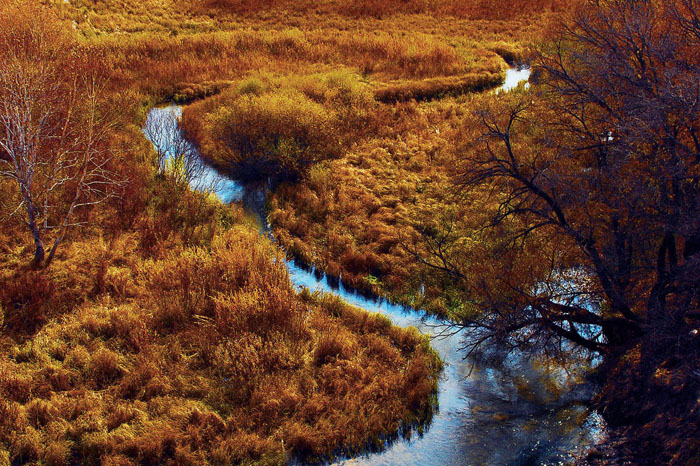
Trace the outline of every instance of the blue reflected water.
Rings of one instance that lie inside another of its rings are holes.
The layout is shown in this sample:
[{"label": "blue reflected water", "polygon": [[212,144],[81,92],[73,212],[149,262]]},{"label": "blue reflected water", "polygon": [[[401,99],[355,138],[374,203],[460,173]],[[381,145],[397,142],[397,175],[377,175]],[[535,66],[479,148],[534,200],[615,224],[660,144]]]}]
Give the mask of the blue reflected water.
[{"label": "blue reflected water", "polygon": [[[178,126],[178,121],[182,114],[182,107],[174,106],[158,107],[150,110],[146,124],[143,129],[144,135],[153,143],[156,148],[163,148],[166,160],[170,160],[175,156],[175,152],[182,149],[184,138]],[[245,193],[243,186],[235,180],[221,175],[212,167],[202,162],[195,178],[189,180],[191,188],[198,191],[207,191],[213,194],[225,204],[241,201]],[[190,145],[186,149],[194,151],[197,156],[196,149]],[[184,144],[189,144],[186,140]]]},{"label": "blue reflected water", "polygon": [[558,374],[561,385],[574,384],[557,398],[546,387],[546,376],[529,361],[521,356],[504,354],[486,364],[464,359],[460,350],[465,344],[464,335],[451,333],[440,321],[423,313],[379,299],[370,299],[323,275],[319,279],[313,271],[288,260],[287,264],[292,282],[297,286],[336,294],[352,305],[388,316],[394,324],[402,327],[413,326],[426,334],[433,335],[432,345],[445,362],[445,369],[440,382],[438,396],[439,410],[424,435],[392,443],[386,451],[357,458],[340,460],[335,464],[352,465],[565,465],[584,447],[602,441],[605,430],[604,424],[598,413],[587,413],[585,405],[592,395],[592,387],[586,384],[575,384],[566,373]]},{"label": "blue reflected water", "polygon": [[[463,334],[447,331],[442,322],[422,312],[363,295],[343,286],[342,280],[333,279],[313,269],[290,260],[286,262],[291,282],[297,287],[337,295],[353,306],[387,315],[395,325],[403,327],[413,326],[423,333],[433,336],[432,345],[446,363],[439,385],[439,410],[422,436],[414,433],[411,439],[394,441],[385,451],[347,459],[339,459],[336,464],[353,465],[563,465],[569,462],[587,446],[601,442],[605,433],[604,423],[597,413],[587,411],[586,404],[592,395],[592,387],[576,381],[575,375],[563,371],[546,376],[535,362],[516,354],[500,354],[488,361],[464,360],[461,350],[465,343]],[[208,167],[204,175],[217,186],[214,192],[224,203],[239,202],[252,214],[260,218],[261,234],[269,235],[269,230],[263,217],[264,191],[250,192],[237,182]],[[511,72],[503,88],[508,89],[527,77],[529,70]],[[150,112],[169,112],[177,118],[182,114],[178,107],[153,108]],[[552,385],[559,386],[561,393],[553,393]]]}]

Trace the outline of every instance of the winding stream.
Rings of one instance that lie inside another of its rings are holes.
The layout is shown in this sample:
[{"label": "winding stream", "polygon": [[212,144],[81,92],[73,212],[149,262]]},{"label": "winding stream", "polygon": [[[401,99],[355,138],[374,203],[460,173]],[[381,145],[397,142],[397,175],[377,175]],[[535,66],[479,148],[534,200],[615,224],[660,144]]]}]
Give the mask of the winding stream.
[{"label": "winding stream", "polygon": [[[436,336],[432,343],[445,362],[438,393],[439,409],[421,437],[415,432],[411,439],[394,441],[383,452],[347,459],[339,459],[336,464],[355,465],[560,465],[569,463],[585,446],[600,442],[606,431],[600,415],[586,411],[586,405],[592,395],[592,386],[573,382],[573,377],[562,372],[555,377],[555,384],[565,388],[557,396],[535,363],[515,355],[502,354],[488,362],[464,360],[459,348],[465,345],[461,333],[443,337]],[[389,317],[396,326],[414,326],[424,333],[435,335],[440,333],[439,321],[418,311],[361,295],[319,272],[287,260],[290,279],[296,286],[338,295],[348,303],[371,312],[379,312]],[[217,182],[213,192],[225,203],[240,202],[252,213],[259,216],[264,199],[262,192],[248,192],[238,183],[205,166],[201,178]],[[511,69],[500,91],[508,91],[529,77],[529,69]],[[153,108],[149,116],[168,111],[173,118],[182,114],[179,107]],[[260,233],[266,234],[268,230],[263,220]]]}]

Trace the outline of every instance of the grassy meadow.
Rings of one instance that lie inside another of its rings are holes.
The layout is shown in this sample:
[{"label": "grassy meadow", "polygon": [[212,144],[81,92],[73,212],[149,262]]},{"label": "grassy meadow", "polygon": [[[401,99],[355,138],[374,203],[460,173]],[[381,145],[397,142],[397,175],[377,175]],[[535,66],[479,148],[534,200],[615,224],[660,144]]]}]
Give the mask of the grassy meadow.
[{"label": "grassy meadow", "polygon": [[271,73],[283,76],[306,75],[346,68],[363,76],[378,90],[390,91],[392,87],[424,87],[431,84],[429,78],[443,78],[433,85],[445,93],[454,87],[458,93],[465,88],[465,80],[481,79],[493,86],[502,74],[506,61],[523,60],[526,45],[536,40],[560,16],[564,6],[558,1],[514,4],[505,12],[486,1],[440,2],[411,2],[411,8],[406,9],[406,2],[379,1],[335,2],[270,1],[266,2],[232,1],[195,2],[191,1],[74,0],[70,2],[50,2],[90,44],[106,50],[115,68],[114,85],[138,89],[163,99],[203,97],[244,77],[261,73]]},{"label": "grassy meadow", "polygon": [[[505,10],[492,0],[367,0],[310,2],[302,0],[39,0],[11,3],[1,18],[9,22],[18,9],[69,36],[68,42],[104,63],[104,114],[111,118],[103,140],[111,168],[124,182],[107,202],[81,210],[49,267],[31,267],[30,235],[15,215],[20,192],[12,180],[1,178],[0,246],[0,465],[282,464],[294,457],[311,460],[372,449],[429,421],[433,411],[441,362],[425,338],[412,329],[396,329],[386,318],[354,309],[334,298],[292,289],[279,248],[257,233],[258,226],[236,206],[224,206],[157,170],[154,150],[140,132],[149,107],[164,103],[185,104],[182,127],[210,163],[252,181],[272,177],[280,182],[266,203],[274,235],[286,251],[358,288],[445,314],[454,306],[440,276],[423,267],[411,254],[420,218],[440,223],[446,215],[477,225],[484,206],[477,201],[458,208],[447,187],[456,167],[456,149],[468,143],[476,105],[488,104],[494,96],[471,93],[500,85],[509,63],[527,60],[526,50],[569,8],[565,1],[514,2]],[[464,254],[490,254],[475,237],[473,245],[461,245]]]},{"label": "grassy meadow", "polygon": [[425,336],[393,327],[386,318],[352,309],[335,298],[293,292],[278,252],[240,219],[229,218],[233,225],[215,236],[207,246],[176,246],[162,254],[144,254],[141,232],[125,232],[109,239],[90,237],[72,243],[50,274],[31,273],[3,263],[3,298],[5,317],[0,382],[3,396],[0,400],[0,442],[4,459],[12,464],[282,464],[293,455],[302,458],[355,453],[405,428],[406,432],[430,418],[440,363]]},{"label": "grassy meadow", "polygon": [[[68,59],[54,46],[42,63],[63,57],[53,79],[93,60],[106,78],[101,89],[108,108],[118,114],[99,137],[119,191],[102,204],[76,213],[73,227],[50,267],[32,267],[29,227],[55,207],[71,205],[70,196],[45,181],[38,208],[27,210],[26,189],[4,176],[0,182],[0,464],[281,464],[292,458],[327,459],[334,454],[352,454],[431,418],[440,363],[426,340],[326,296],[294,291],[281,263],[282,253],[342,279],[345,284],[452,319],[475,337],[465,350],[496,341],[510,349],[551,356],[565,366],[571,354],[603,362],[595,370],[601,386],[593,405],[609,424],[613,441],[600,451],[593,449],[591,464],[698,464],[700,119],[698,117],[700,3],[696,0],[12,0],[1,17],[0,57],[12,64],[14,49],[33,51],[42,42],[22,28],[50,11],[42,25],[75,53]],[[159,171],[140,130],[152,105],[176,103],[184,106],[180,127],[210,165],[245,182],[272,187],[264,206],[275,239],[274,247],[236,206],[223,206]],[[511,65],[535,63],[530,91],[522,87],[506,95],[494,93]],[[52,134],[45,154],[61,154],[73,127]],[[79,112],[85,123],[109,119],[86,104]],[[73,115],[77,83],[57,99]],[[54,67],[24,63],[33,76]],[[13,73],[0,73],[5,97]],[[5,168],[11,151],[0,149],[0,163]],[[66,168],[46,163],[40,172]]]}]

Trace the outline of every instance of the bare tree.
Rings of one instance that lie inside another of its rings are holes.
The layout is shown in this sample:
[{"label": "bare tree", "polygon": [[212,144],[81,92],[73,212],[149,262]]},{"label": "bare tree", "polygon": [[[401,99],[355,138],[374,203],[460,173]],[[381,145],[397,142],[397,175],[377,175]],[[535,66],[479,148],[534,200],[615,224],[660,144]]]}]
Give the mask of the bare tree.
[{"label": "bare tree", "polygon": [[86,223],[76,217],[78,210],[104,202],[114,194],[113,188],[121,182],[109,168],[111,157],[105,148],[111,120],[101,107],[104,88],[100,63],[74,43],[54,17],[39,6],[25,5],[7,8],[1,12],[0,23],[5,27],[0,34],[0,176],[15,182],[18,194],[10,217],[21,217],[31,233],[35,248],[33,266],[49,265],[69,229]]},{"label": "bare tree", "polygon": [[460,325],[472,332],[471,348],[493,339],[520,347],[550,348],[569,351],[571,344],[606,354],[619,354],[642,339],[660,347],[686,337],[697,322],[700,303],[700,222],[697,213],[700,202],[700,46],[700,23],[697,19],[697,1],[683,0],[668,3],[637,0],[590,0],[572,25],[537,58],[540,83],[530,94],[500,97],[501,102],[478,112],[485,132],[465,154],[464,169],[458,183],[464,193],[474,189],[495,193],[497,207],[488,227],[502,244],[494,269],[481,276],[466,276],[456,264],[449,237],[424,233],[423,262],[435,269],[445,269],[464,291],[465,299],[484,312],[463,314]]}]

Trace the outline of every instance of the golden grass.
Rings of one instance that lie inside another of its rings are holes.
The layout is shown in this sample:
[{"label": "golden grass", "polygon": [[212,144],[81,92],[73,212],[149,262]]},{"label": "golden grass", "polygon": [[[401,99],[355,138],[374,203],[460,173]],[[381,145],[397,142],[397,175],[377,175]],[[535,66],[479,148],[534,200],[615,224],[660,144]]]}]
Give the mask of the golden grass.
[{"label": "golden grass", "polygon": [[[184,233],[176,228],[180,203],[159,202],[159,193],[133,230],[117,233],[109,241],[88,237],[74,240],[48,271],[23,271],[22,265],[3,264],[1,307],[7,310],[0,373],[0,443],[14,463],[71,464],[228,464],[242,461],[258,464],[281,464],[291,455],[328,455],[342,451],[355,453],[369,442],[430,417],[440,364],[424,337],[392,327],[386,319],[353,309],[333,298],[294,294],[279,253],[253,229],[243,225],[236,210],[228,214],[236,225],[232,230],[205,235],[204,246],[186,246]],[[155,209],[159,224],[149,220],[148,209]],[[423,385],[415,388],[416,369]],[[204,223],[218,220],[210,213]],[[154,235],[162,246],[151,244]]]},{"label": "golden grass", "polygon": [[[460,257],[466,273],[478,274],[480,265],[498,249],[498,242],[475,231],[487,221],[495,203],[483,193],[475,193],[467,204],[453,196],[452,182],[461,165],[460,151],[479,136],[480,120],[470,109],[490,104],[494,97],[488,94],[445,98],[456,92],[451,85],[478,88],[492,85],[492,80],[438,78],[399,83],[391,87],[377,87],[353,72],[276,77],[262,76],[232,83],[222,94],[186,107],[182,126],[211,162],[242,180],[273,176],[279,173],[259,161],[259,153],[285,160],[305,156],[301,153],[284,152],[270,146],[268,138],[295,141],[294,147],[306,147],[318,128],[326,128],[341,145],[336,149],[333,145],[314,145],[314,158],[305,158],[304,169],[297,171],[299,183],[280,185],[269,202],[269,217],[277,239],[290,254],[315,265],[353,286],[444,315],[467,312],[458,290],[453,290],[446,275],[421,265],[413,253],[426,253],[418,230],[422,229],[437,234],[454,226],[453,234],[446,244],[452,257]],[[292,112],[278,101],[291,93],[304,95]],[[293,117],[290,123],[284,115],[314,115],[323,109],[326,116],[304,127],[304,118]],[[339,77],[353,85],[341,94],[330,82]],[[455,243],[457,230],[471,241]],[[438,98],[433,104],[416,102]],[[242,149],[254,147],[247,156]],[[246,168],[250,153],[256,154]],[[265,138],[255,132],[262,127]],[[376,101],[366,97],[370,91]]]},{"label": "golden grass", "polygon": [[[0,232],[0,459],[15,464],[283,464],[292,456],[323,456],[356,452],[429,419],[434,406],[440,362],[423,336],[392,327],[386,319],[353,309],[331,298],[294,292],[279,251],[250,224],[240,209],[226,206],[192,191],[169,175],[157,174],[154,152],[139,130],[146,113],[142,105],[179,91],[184,97],[222,92],[226,66],[241,58],[199,70],[198,65],[239,46],[230,37],[256,41],[247,56],[252,58],[261,46],[267,49],[270,62],[298,47],[305,53],[312,51],[299,32],[210,34],[159,45],[154,37],[90,39],[95,52],[105,53],[114,66],[109,98],[118,113],[108,142],[117,162],[115,169],[128,180],[114,199],[85,215],[89,225],[73,230],[49,269],[33,270],[27,267],[31,254],[23,226],[10,222]],[[343,99],[346,86],[341,76],[327,75],[334,86],[318,87],[315,79],[299,78],[294,88],[310,104],[315,99]],[[250,96],[262,91],[258,82],[238,79],[236,90]],[[201,61],[188,64],[176,61],[180,49]],[[14,194],[14,184],[1,179],[0,192]],[[2,202],[0,209],[3,218],[11,213],[12,206]],[[219,40],[230,45],[217,51],[208,46]],[[143,60],[135,67],[130,60]]]},{"label": "golden grass", "polygon": [[155,95],[166,100],[177,97],[184,100],[189,92],[191,98],[211,95],[226,87],[233,80],[239,80],[253,72],[282,73],[289,75],[309,74],[347,68],[354,69],[379,86],[396,79],[413,80],[444,77],[459,80],[465,75],[491,76],[502,72],[505,66],[503,59],[495,52],[493,44],[472,44],[461,41],[453,42],[431,35],[415,35],[408,38],[398,33],[377,31],[367,34],[336,30],[316,30],[306,31],[295,29],[261,30],[245,29],[227,32],[206,33],[172,38],[164,35],[140,34],[126,36],[113,36],[91,42],[112,59],[115,70],[112,85],[119,88],[131,88],[136,84],[142,92]]},{"label": "golden grass", "polygon": [[[133,297],[125,300],[106,292],[51,321],[22,343],[9,344],[0,363],[0,443],[6,445],[13,462],[52,464],[146,464],[217,464],[244,461],[259,464],[281,464],[291,455],[328,455],[342,451],[355,452],[384,435],[429,417],[440,365],[424,336],[394,327],[384,318],[353,309],[334,298],[310,295],[297,296],[292,289],[283,263],[270,244],[247,227],[239,226],[214,239],[210,249],[182,248],[165,253],[162,259],[142,259],[131,238],[121,238],[108,250],[104,244],[73,243],[95,258],[119,264],[129,260]],[[56,269],[70,267],[81,256],[71,253]],[[11,315],[25,311],[15,306]],[[20,323],[8,323],[10,330]]]},{"label": "golden grass", "polygon": [[[483,0],[413,2],[354,0],[349,2],[137,0],[45,0],[73,25],[84,42],[111,63],[110,97],[122,113],[109,143],[121,160],[117,170],[130,178],[116,199],[91,214],[92,226],[75,232],[48,271],[29,271],[23,231],[11,226],[0,231],[0,423],[0,463],[27,464],[281,464],[289,458],[351,453],[431,418],[440,363],[423,336],[393,327],[387,319],[351,308],[334,298],[293,291],[278,251],[247,225],[241,210],[225,208],[154,172],[152,151],[138,130],[148,104],[158,101],[198,102],[185,112],[185,127],[210,158],[223,166],[233,160],[219,137],[238,122],[230,116],[235,109],[266,123],[265,132],[240,133],[265,150],[270,132],[299,146],[314,135],[312,164],[303,164],[302,185],[283,185],[269,202],[277,239],[290,251],[355,285],[445,313],[460,302],[440,292],[440,277],[425,274],[401,246],[411,240],[413,219],[432,216],[449,204],[444,192],[455,161],[451,146],[463,142],[456,134],[473,122],[468,112],[471,97],[425,104],[415,103],[489,86],[501,79],[506,63],[524,58],[524,44],[537,38],[560,13],[562,2],[518,2],[506,12]],[[290,115],[312,114],[299,126],[290,125]],[[276,155],[299,160],[299,152],[279,150]],[[461,252],[480,252],[477,240]],[[0,196],[13,189],[3,180]],[[425,283],[425,295],[416,292]]]},{"label": "golden grass", "polygon": [[413,252],[425,253],[418,228],[438,234],[451,228],[464,238],[455,242],[456,236],[448,237],[443,247],[468,276],[478,276],[480,267],[497,249],[499,242],[479,235],[479,227],[488,222],[494,203],[488,193],[472,193],[467,200],[456,197],[452,182],[460,167],[460,151],[479,135],[479,118],[469,109],[489,104],[493,96],[484,94],[424,103],[409,102],[395,105],[378,131],[361,140],[340,159],[315,166],[300,185],[284,184],[276,190],[269,204],[269,217],[275,236],[289,253],[317,266],[334,276],[341,276],[346,284],[444,315],[465,311],[457,293],[452,293],[448,277],[419,263]]},{"label": "golden grass", "polygon": [[185,32],[232,28],[242,24],[275,25],[294,22],[310,24],[331,21],[337,25],[351,21],[391,21],[397,18],[418,17],[427,23],[430,18],[444,22],[471,21],[519,21],[526,18],[569,9],[575,1],[553,0],[534,2],[518,0],[507,5],[491,0],[416,0],[409,2],[401,0],[350,0],[346,2],[298,0],[172,0],[164,2],[159,0],[75,0],[68,4],[55,0],[45,0],[65,10],[66,14],[79,23],[80,29],[100,33],[124,33],[147,30],[163,30],[173,32]]},{"label": "golden grass", "polygon": [[498,86],[503,83],[503,73],[484,73],[480,74],[472,73],[466,75],[447,78],[436,78],[393,83],[375,90],[375,97],[378,101],[386,103],[398,102],[414,100],[421,101],[438,99],[450,96],[456,96],[469,92],[477,92]]},{"label": "golden grass", "polygon": [[[504,66],[503,58],[510,61],[522,58],[524,45],[539,38],[566,8],[563,2],[530,2],[520,7],[494,8],[490,1],[481,0],[413,2],[407,11],[405,2],[383,1],[356,1],[352,3],[287,1],[250,2],[240,0],[203,3],[186,0],[81,0],[66,4],[61,1],[48,1],[76,26],[88,42],[102,49],[112,58],[115,69],[114,84],[122,89],[136,88],[159,99],[186,101],[216,93],[230,81],[240,79],[250,73],[268,72],[292,75],[331,71],[340,67],[353,68],[381,86],[397,80],[410,81],[443,78],[434,94],[472,87],[465,83],[473,73],[480,79],[496,79],[492,75],[501,72]],[[389,16],[351,12],[368,7],[388,8]],[[413,87],[430,85],[413,83]],[[475,15],[466,11],[482,11]]]}]

